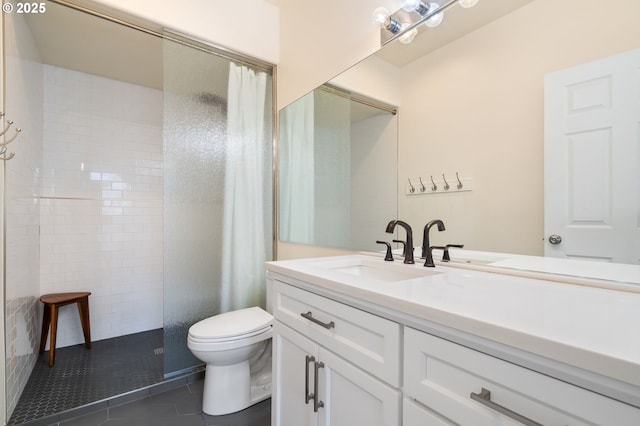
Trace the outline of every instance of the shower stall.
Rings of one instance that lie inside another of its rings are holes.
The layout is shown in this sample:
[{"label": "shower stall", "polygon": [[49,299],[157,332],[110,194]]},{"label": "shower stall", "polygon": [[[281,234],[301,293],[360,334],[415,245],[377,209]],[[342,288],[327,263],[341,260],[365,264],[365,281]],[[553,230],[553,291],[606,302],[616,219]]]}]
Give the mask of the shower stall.
[{"label": "shower stall", "polygon": [[[4,64],[2,111],[22,131],[7,149],[16,156],[3,162],[4,248],[5,402],[7,419],[14,410],[37,360],[42,312],[40,294],[90,290],[91,330],[94,341],[162,329],[163,344],[153,356],[163,355],[164,365],[159,377],[171,377],[198,369],[199,362],[186,348],[187,327],[203,318],[237,308],[264,304],[263,262],[273,257],[273,66],[207,46],[151,26],[126,25],[48,1],[46,15],[3,14]],[[60,313],[57,348],[84,342],[76,311],[70,307]]]}]

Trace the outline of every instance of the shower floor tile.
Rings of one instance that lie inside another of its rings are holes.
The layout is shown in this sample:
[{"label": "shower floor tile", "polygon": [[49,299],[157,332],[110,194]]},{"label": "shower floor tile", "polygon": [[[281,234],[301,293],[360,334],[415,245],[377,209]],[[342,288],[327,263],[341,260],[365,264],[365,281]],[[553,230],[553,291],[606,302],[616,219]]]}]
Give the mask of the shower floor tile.
[{"label": "shower floor tile", "polygon": [[163,381],[163,329],[159,329],[93,342],[90,350],[81,345],[56,349],[56,358],[54,367],[48,367],[48,351],[40,355],[8,425],[22,424],[37,419],[155,384]]}]

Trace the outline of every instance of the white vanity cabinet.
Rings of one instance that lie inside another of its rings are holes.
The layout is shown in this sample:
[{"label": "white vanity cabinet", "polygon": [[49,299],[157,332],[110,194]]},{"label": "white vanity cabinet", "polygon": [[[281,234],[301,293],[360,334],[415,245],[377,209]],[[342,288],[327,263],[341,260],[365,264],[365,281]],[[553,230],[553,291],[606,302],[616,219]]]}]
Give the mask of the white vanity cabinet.
[{"label": "white vanity cabinet", "polygon": [[276,281],[274,285],[273,309],[275,320],[273,343],[274,353],[272,425],[277,426],[308,426],[315,425],[350,426],[361,424],[371,426],[392,426],[401,424],[401,392],[394,387],[399,383],[400,367],[400,326],[393,322]]},{"label": "white vanity cabinet", "polygon": [[[507,425],[603,425],[619,426],[626,425],[640,425],[640,409],[494,357],[405,326],[404,359],[404,395],[413,398],[456,424],[480,426]],[[433,414],[426,412],[423,424],[448,424],[431,421]],[[405,422],[405,426],[419,422]]]}]

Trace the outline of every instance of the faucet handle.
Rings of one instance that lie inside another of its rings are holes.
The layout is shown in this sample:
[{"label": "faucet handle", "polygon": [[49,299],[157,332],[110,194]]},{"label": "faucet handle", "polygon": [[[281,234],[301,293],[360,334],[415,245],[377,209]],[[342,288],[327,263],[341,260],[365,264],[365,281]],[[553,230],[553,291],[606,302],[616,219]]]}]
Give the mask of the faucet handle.
[{"label": "faucet handle", "polygon": [[[443,255],[442,260],[443,262],[447,262],[450,260],[449,255],[449,246],[430,246],[428,250],[429,250],[430,254],[431,254],[433,249],[443,250]],[[425,263],[425,266],[436,266],[434,265],[426,265]],[[431,258],[432,260],[432,256],[430,256]]]},{"label": "faucet handle", "polygon": [[394,261],[394,259],[392,253],[391,244],[385,241],[383,241],[377,240],[376,243],[379,244],[383,244],[386,246],[386,250],[385,261]]},{"label": "faucet handle", "polygon": [[464,246],[464,244],[447,244],[444,250],[442,261],[444,262],[448,262],[451,260],[449,254],[449,250],[447,249],[451,247],[456,248],[463,248]]},{"label": "faucet handle", "polygon": [[402,254],[402,256],[406,256],[406,251],[407,247],[406,246],[406,242],[402,240],[398,240],[394,239],[393,242],[402,244],[403,249]]}]

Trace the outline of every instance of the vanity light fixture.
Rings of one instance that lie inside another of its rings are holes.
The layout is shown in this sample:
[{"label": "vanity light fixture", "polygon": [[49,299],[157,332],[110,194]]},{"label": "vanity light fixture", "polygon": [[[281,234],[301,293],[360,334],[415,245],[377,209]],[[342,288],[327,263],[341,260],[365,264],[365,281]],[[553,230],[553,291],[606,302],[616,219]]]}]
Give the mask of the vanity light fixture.
[{"label": "vanity light fixture", "polygon": [[383,7],[379,7],[374,10],[373,15],[373,22],[379,25],[381,28],[386,30],[393,34],[396,34],[400,32],[402,28],[402,24],[396,20],[391,17],[389,11]]},{"label": "vanity light fixture", "polygon": [[[409,30],[404,32],[403,33],[403,34],[398,37],[398,40],[403,44],[410,44],[418,33],[418,32],[417,28],[413,28]],[[404,23],[403,25],[402,23],[402,30],[405,30],[409,25],[408,23]]]},{"label": "vanity light fixture", "polygon": [[401,8],[407,12],[415,11],[422,16],[426,16],[429,12],[429,5],[428,5],[420,0],[403,0]]},{"label": "vanity light fixture", "polygon": [[459,4],[462,8],[469,8],[475,5],[480,0],[441,0],[443,4],[432,2],[426,2],[422,0],[400,0],[401,8],[391,14],[386,8],[380,7],[374,10],[373,19],[381,28],[381,44],[384,45],[398,38],[401,43],[406,44],[411,43],[417,34],[417,27],[422,23],[431,28],[436,27],[442,23],[444,16],[444,11],[455,4]]},{"label": "vanity light fixture", "polygon": [[[425,22],[426,27],[434,28],[441,24],[443,20],[444,16],[443,12],[440,12],[428,18]],[[439,9],[440,5],[436,3],[429,3],[429,9],[430,13],[435,11]]]},{"label": "vanity light fixture", "polygon": [[432,28],[438,26],[442,22],[443,18],[443,13],[438,13],[434,15],[432,14],[441,6],[437,3],[426,3],[421,0],[402,0],[402,9],[407,12],[411,12],[416,11],[421,17],[425,17],[428,15],[432,15],[425,21],[425,25]]}]

